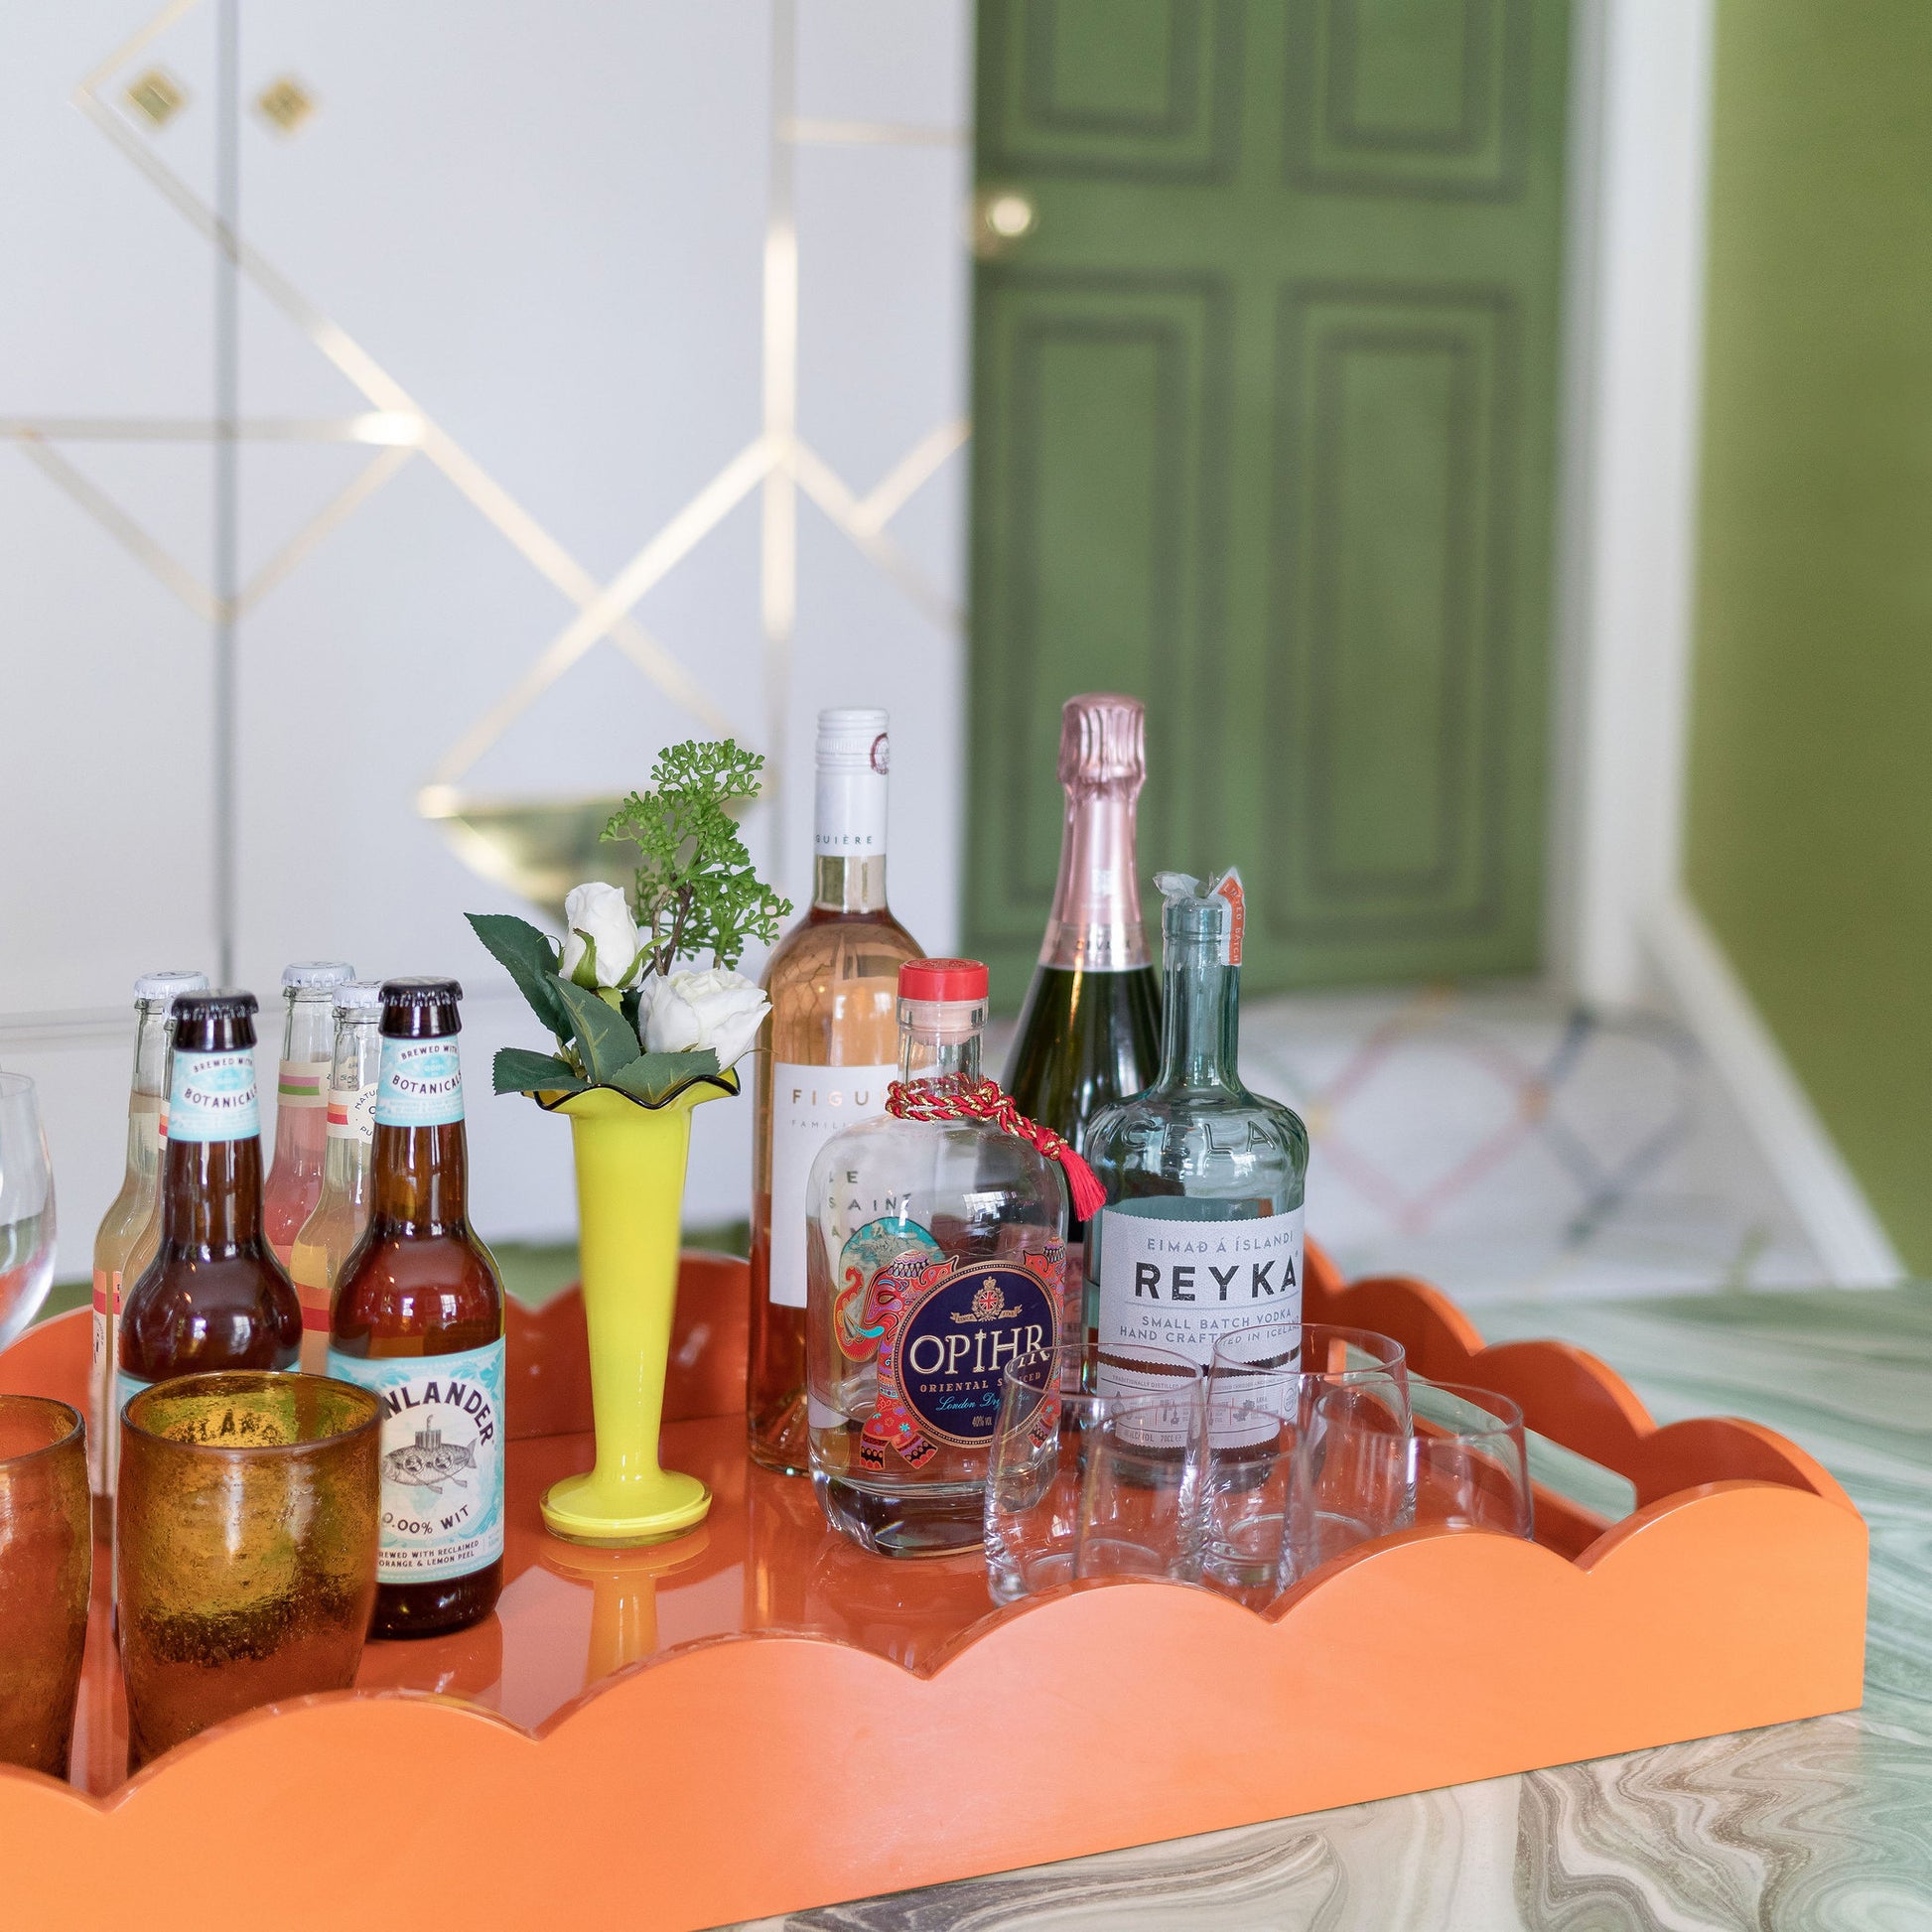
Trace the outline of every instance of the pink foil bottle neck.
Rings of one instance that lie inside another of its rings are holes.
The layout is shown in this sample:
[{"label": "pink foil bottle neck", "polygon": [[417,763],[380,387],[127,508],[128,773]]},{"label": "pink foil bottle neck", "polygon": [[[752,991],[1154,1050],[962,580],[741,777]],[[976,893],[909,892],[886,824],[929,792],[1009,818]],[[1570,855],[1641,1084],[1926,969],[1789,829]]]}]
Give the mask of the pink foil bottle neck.
[{"label": "pink foil bottle neck", "polygon": [[1139,900],[1135,845],[1137,800],[1145,779],[1145,708],[1139,700],[1114,694],[1088,694],[1069,699],[1063,708],[1058,772],[1067,799],[1058,877],[1039,957],[1044,967],[1118,972],[1148,965],[1151,961]]}]

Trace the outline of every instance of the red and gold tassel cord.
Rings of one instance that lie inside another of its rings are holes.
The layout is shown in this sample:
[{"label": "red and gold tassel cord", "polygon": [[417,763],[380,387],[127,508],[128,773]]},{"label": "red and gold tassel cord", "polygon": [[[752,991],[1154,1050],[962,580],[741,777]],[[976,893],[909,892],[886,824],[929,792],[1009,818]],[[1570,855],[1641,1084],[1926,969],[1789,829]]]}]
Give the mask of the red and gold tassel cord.
[{"label": "red and gold tassel cord", "polygon": [[1105,1204],[1105,1191],[1087,1162],[1057,1134],[1020,1114],[1012,1098],[992,1079],[970,1081],[951,1076],[909,1085],[895,1080],[889,1088],[887,1111],[898,1119],[932,1122],[971,1119],[985,1121],[1029,1143],[1061,1165],[1067,1178],[1075,1219],[1088,1220]]}]

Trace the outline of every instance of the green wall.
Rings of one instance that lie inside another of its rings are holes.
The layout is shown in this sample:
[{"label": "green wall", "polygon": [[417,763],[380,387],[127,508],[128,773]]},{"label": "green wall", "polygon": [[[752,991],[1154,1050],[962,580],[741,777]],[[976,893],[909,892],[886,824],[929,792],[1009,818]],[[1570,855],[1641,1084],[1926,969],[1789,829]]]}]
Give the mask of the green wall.
[{"label": "green wall", "polygon": [[1720,0],[1710,238],[1702,518],[1687,842],[1687,885],[1913,1270],[1932,1275],[1932,0]]}]

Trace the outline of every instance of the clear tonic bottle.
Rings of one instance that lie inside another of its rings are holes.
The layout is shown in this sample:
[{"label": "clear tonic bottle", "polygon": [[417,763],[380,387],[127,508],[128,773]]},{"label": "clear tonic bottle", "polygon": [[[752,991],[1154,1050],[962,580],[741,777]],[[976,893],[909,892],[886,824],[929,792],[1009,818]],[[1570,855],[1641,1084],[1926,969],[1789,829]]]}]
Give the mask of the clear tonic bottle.
[{"label": "clear tonic bottle", "polygon": [[90,1488],[97,1499],[113,1497],[118,1456],[115,1391],[119,1319],[124,1286],[133,1284],[128,1264],[158,1210],[162,1161],[162,1122],[166,1107],[173,999],[179,993],[207,989],[207,975],[191,971],[163,971],[141,976],[134,988],[137,1022],[135,1056],[128,1111],[127,1162],[122,1185],[99,1225],[93,1251],[92,1317],[92,1361],[87,1442]]},{"label": "clear tonic bottle", "polygon": [[335,1049],[328,1094],[323,1187],[317,1203],[295,1238],[289,1269],[303,1308],[302,1368],[311,1373],[325,1372],[335,1283],[369,1220],[371,1152],[380,1052],[380,988],[375,983],[350,981],[334,988]]},{"label": "clear tonic bottle", "polygon": [[[814,1487],[829,1522],[867,1549],[897,1557],[936,1556],[980,1544],[989,1453],[1006,1363],[1056,1338],[1060,1316],[1068,1186],[1054,1162],[1034,1145],[984,1120],[904,1120],[889,1114],[846,1130],[824,1146],[810,1171],[807,1435]],[[942,959],[910,961],[898,969],[899,1078],[915,1094],[977,1086],[989,980],[981,962]]]},{"label": "clear tonic bottle", "polygon": [[1102,1114],[1090,1127],[1087,1155],[1108,1202],[1090,1224],[1084,1260],[1089,1311],[1101,1343],[1151,1343],[1184,1352],[1205,1366],[1218,1333],[1264,1321],[1301,1319],[1307,1132],[1294,1110],[1246,1089],[1238,1072],[1238,998],[1244,907],[1239,876],[1230,871],[1203,893],[1195,880],[1174,873],[1156,876],[1165,894],[1163,1054],[1159,1076],[1146,1092]]},{"label": "clear tonic bottle", "polygon": [[345,962],[318,961],[290,963],[282,974],[285,1014],[283,1044],[278,1068],[274,1148],[264,1192],[264,1227],[278,1260],[288,1268],[296,1236],[313,1209],[322,1189],[326,1140],[325,1125],[335,1029],[332,993],[337,986],[354,980],[353,968]]}]

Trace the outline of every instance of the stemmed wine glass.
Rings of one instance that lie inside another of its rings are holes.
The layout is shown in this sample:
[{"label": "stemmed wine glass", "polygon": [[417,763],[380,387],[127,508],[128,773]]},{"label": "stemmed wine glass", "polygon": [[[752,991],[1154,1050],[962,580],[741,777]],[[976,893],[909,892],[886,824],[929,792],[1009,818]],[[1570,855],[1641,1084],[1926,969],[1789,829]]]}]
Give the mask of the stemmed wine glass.
[{"label": "stemmed wine glass", "polygon": [[54,1182],[34,1080],[18,1073],[0,1072],[0,1349],[5,1347],[35,1318],[52,1283],[55,1259],[56,1218]]}]

